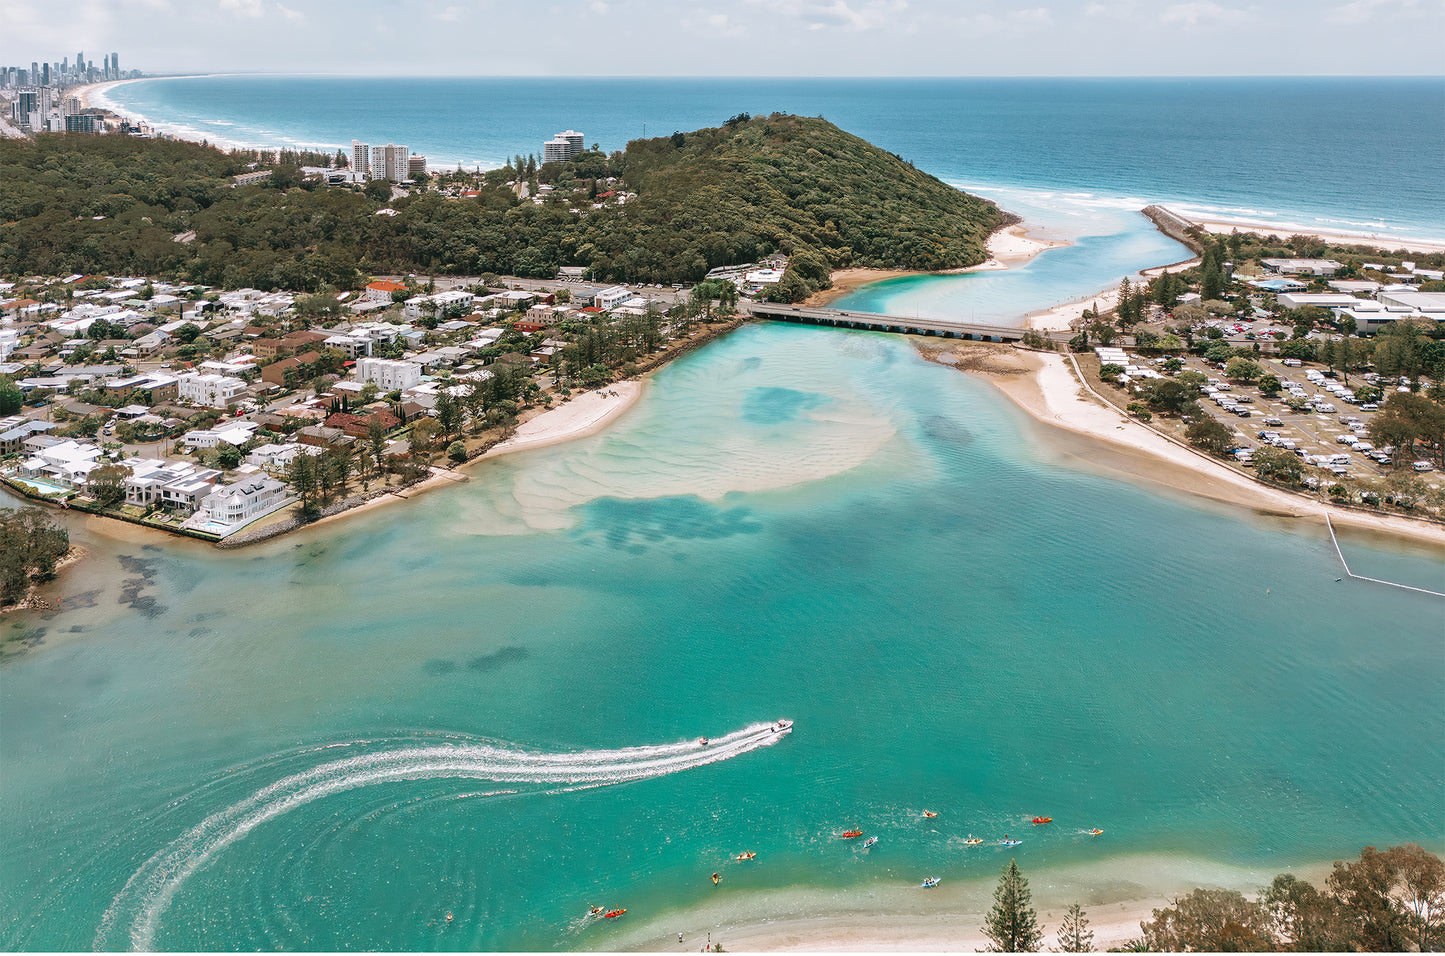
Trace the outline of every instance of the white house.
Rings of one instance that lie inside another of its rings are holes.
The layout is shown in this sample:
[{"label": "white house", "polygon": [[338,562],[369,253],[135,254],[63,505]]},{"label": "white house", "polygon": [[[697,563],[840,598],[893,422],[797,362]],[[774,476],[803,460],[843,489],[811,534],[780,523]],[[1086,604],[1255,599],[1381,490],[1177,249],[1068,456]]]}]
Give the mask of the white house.
[{"label": "white house", "polygon": [[412,362],[365,357],[357,361],[356,372],[357,380],[373,382],[384,391],[390,391],[411,388],[420,382],[422,377],[421,366]]},{"label": "white house", "polygon": [[41,436],[27,440],[24,444],[32,450],[32,456],[22,463],[19,470],[21,477],[35,478],[68,488],[77,489],[85,485],[89,472],[99,465],[104,453],[102,449],[88,442],[54,439]]},{"label": "white house", "polygon": [[197,510],[182,526],[212,532],[224,536],[259,518],[278,510],[290,500],[285,484],[267,476],[251,476],[233,484],[214,488],[200,500]]},{"label": "white house", "polygon": [[453,290],[432,295],[418,296],[406,300],[404,313],[408,319],[419,319],[425,317],[438,317],[449,308],[459,307],[469,311],[473,308],[476,298],[474,294],[461,290]]},{"label": "white house", "polygon": [[325,450],[321,447],[293,442],[281,444],[267,444],[259,446],[247,455],[246,461],[252,465],[274,471],[283,471],[289,468],[296,456],[302,454],[320,455]]},{"label": "white house", "polygon": [[156,506],[172,510],[194,511],[202,497],[209,493],[222,474],[218,470],[202,468],[186,462],[133,458],[122,463],[131,469],[131,474],[125,481],[127,503],[141,507]]},{"label": "white house", "polygon": [[191,372],[178,375],[178,399],[198,405],[215,408],[226,408],[240,400],[248,385],[241,379],[231,376],[195,373]]},{"label": "white house", "polygon": [[1339,262],[1327,259],[1262,258],[1259,263],[1267,270],[1281,275],[1304,274],[1327,276],[1333,275],[1343,266]]},{"label": "white house", "polygon": [[192,430],[183,434],[183,440],[190,449],[200,448],[205,449],[214,448],[223,443],[230,444],[239,447],[249,441],[260,426],[255,422],[239,420],[231,420],[218,423],[214,428]]},{"label": "white house", "polygon": [[600,290],[594,295],[593,300],[595,306],[605,311],[610,310],[632,297],[633,293],[624,287],[620,286],[615,286]]}]

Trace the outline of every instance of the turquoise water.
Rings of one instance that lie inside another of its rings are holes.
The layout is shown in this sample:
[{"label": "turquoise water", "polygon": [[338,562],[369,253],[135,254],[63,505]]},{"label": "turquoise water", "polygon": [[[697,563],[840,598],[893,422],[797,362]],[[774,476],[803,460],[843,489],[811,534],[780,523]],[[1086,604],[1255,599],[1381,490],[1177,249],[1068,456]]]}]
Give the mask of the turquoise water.
[{"label": "turquoise water", "polygon": [[[600,949],[751,918],[784,904],[809,915],[870,905],[915,912],[917,880],[942,874],[948,888],[995,877],[1003,851],[961,846],[966,835],[1023,837],[1014,854],[1038,886],[1064,870],[1115,882],[1146,856],[1190,870],[1283,868],[1410,840],[1445,849],[1445,688],[1439,600],[1343,581],[1328,538],[1160,497],[1129,483],[1065,468],[1035,428],[981,382],[917,359],[904,340],[875,334],[754,325],[662,369],[642,401],[604,434],[479,465],[469,484],[240,553],[109,540],[76,526],[94,555],[62,581],[68,610],[0,620],[9,639],[0,667],[0,944],[7,948]],[[1440,559],[1345,541],[1356,570],[1440,588]],[[836,835],[854,825],[882,838],[867,855]],[[618,925],[583,919],[591,904],[629,909]],[[797,723],[781,740],[764,723],[782,716]]]}]

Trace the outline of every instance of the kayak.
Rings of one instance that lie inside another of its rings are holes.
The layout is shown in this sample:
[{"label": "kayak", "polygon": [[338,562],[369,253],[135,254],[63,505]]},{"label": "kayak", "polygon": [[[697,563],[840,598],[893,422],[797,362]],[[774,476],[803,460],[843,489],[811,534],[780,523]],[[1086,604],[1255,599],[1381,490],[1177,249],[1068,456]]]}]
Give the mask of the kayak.
[{"label": "kayak", "polygon": [[982,838],[970,837],[964,841],[966,846],[973,846],[982,844],[984,841]]},{"label": "kayak", "polygon": [[871,836],[862,845],[862,849],[867,849],[875,845],[878,841],[878,836]]},{"label": "kayak", "polygon": [[1101,835],[1104,831],[1101,829],[1095,828],[1088,831],[1089,835],[1094,836]]},{"label": "kayak", "polygon": [[930,877],[923,880],[921,884],[921,888],[932,888],[937,886],[942,881],[937,877]]},{"label": "kayak", "polygon": [[1023,841],[1014,839],[1005,839],[1000,842],[1000,845],[1011,847],[1020,845]]},{"label": "kayak", "polygon": [[754,859],[757,854],[753,851],[747,851],[737,855],[735,859],[739,861],[745,861]]},{"label": "kayak", "polygon": [[855,829],[846,831],[842,834],[842,838],[847,839],[852,839],[862,835],[864,831]]},{"label": "kayak", "polygon": [[1034,825],[1047,824],[1053,822],[1053,817],[1034,817],[1032,821]]},{"label": "kayak", "polygon": [[603,918],[614,918],[619,917],[626,912],[625,908],[611,910],[603,914]]},{"label": "kayak", "polygon": [[927,810],[923,810],[923,814],[925,818],[935,818],[938,814],[935,812]]}]

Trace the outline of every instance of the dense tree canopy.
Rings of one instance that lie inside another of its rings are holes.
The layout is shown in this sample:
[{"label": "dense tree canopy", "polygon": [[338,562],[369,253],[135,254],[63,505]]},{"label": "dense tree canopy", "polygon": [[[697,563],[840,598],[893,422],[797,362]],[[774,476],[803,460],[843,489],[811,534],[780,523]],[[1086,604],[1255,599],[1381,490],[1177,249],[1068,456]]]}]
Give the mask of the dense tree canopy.
[{"label": "dense tree canopy", "polygon": [[[562,184],[540,204],[519,200],[504,176],[484,176],[475,197],[447,197],[431,190],[391,201],[389,189],[361,192],[303,181],[286,166],[258,185],[235,187],[230,177],[246,169],[242,158],[200,144],[113,136],[81,137],[50,135],[0,142],[0,222],[0,274],[134,273],[227,287],[282,288],[301,292],[357,288],[369,274],[417,272],[475,275],[489,273],[551,277],[562,264],[589,267],[598,281],[693,282],[715,266],[755,261],[777,251],[795,257],[788,281],[795,292],[824,283],[830,268],[848,265],[940,269],[982,262],[985,239],[1004,219],[993,203],[969,196],[822,120],[773,114],[675,136],[634,141],[620,154],[585,153],[569,164],[550,164],[530,174]],[[616,200],[625,190],[638,194],[623,206]],[[397,215],[375,215],[384,204]]]},{"label": "dense tree canopy", "polygon": [[25,507],[20,509],[0,508],[0,604],[13,603],[25,595],[32,579],[42,580],[51,575],[60,559],[69,551],[68,531],[54,524],[42,510],[36,507]]}]

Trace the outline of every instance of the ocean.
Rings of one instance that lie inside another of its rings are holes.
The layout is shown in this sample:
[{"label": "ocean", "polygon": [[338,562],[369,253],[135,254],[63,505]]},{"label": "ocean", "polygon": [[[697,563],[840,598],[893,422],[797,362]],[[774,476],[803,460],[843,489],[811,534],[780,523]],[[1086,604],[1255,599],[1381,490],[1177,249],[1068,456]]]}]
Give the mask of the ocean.
[{"label": "ocean", "polygon": [[[881,334],[760,323],[690,354],[651,376],[642,401],[601,434],[476,465],[467,484],[249,549],[229,552],[66,520],[92,554],[57,585],[64,610],[0,617],[0,945],[7,949],[618,949],[770,919],[974,911],[1012,856],[1043,898],[1095,908],[1199,885],[1263,886],[1276,873],[1411,840],[1445,851],[1445,684],[1438,599],[1345,579],[1323,530],[1166,494],[1083,465],[985,383],[920,359],[906,340]],[[1043,182],[1044,154],[1015,153],[1019,189],[1076,242],[1036,258],[1022,275],[1076,249],[1141,242],[1125,189],[1049,204],[1090,178],[1053,159],[1057,183]],[[659,122],[685,129],[745,109],[808,109],[767,100],[767,82],[733,83],[699,106],[683,84],[625,81],[675,109]],[[1440,590],[1445,568],[1437,552],[1346,536],[1342,542],[1355,572]],[[561,81],[513,81],[508,108],[546,134],[580,123],[540,94]],[[481,108],[467,91],[510,81],[460,81],[433,86],[457,124]],[[785,81],[843,108],[852,89],[908,90],[907,83]],[[1089,294],[1071,267],[998,299]],[[445,156],[444,145],[398,119],[391,138]],[[1256,183],[1279,170],[1258,154],[1237,179]],[[1261,186],[1248,205],[1305,213]],[[1383,212],[1343,202],[1319,213],[1363,219]],[[839,834],[855,827],[881,839],[868,852]],[[615,921],[588,918],[592,906],[628,909]],[[933,874],[945,884],[920,898],[918,880]],[[622,80],[575,85],[577,99]],[[1366,98],[1396,81],[1359,81]],[[183,88],[181,79],[116,89]]]}]

